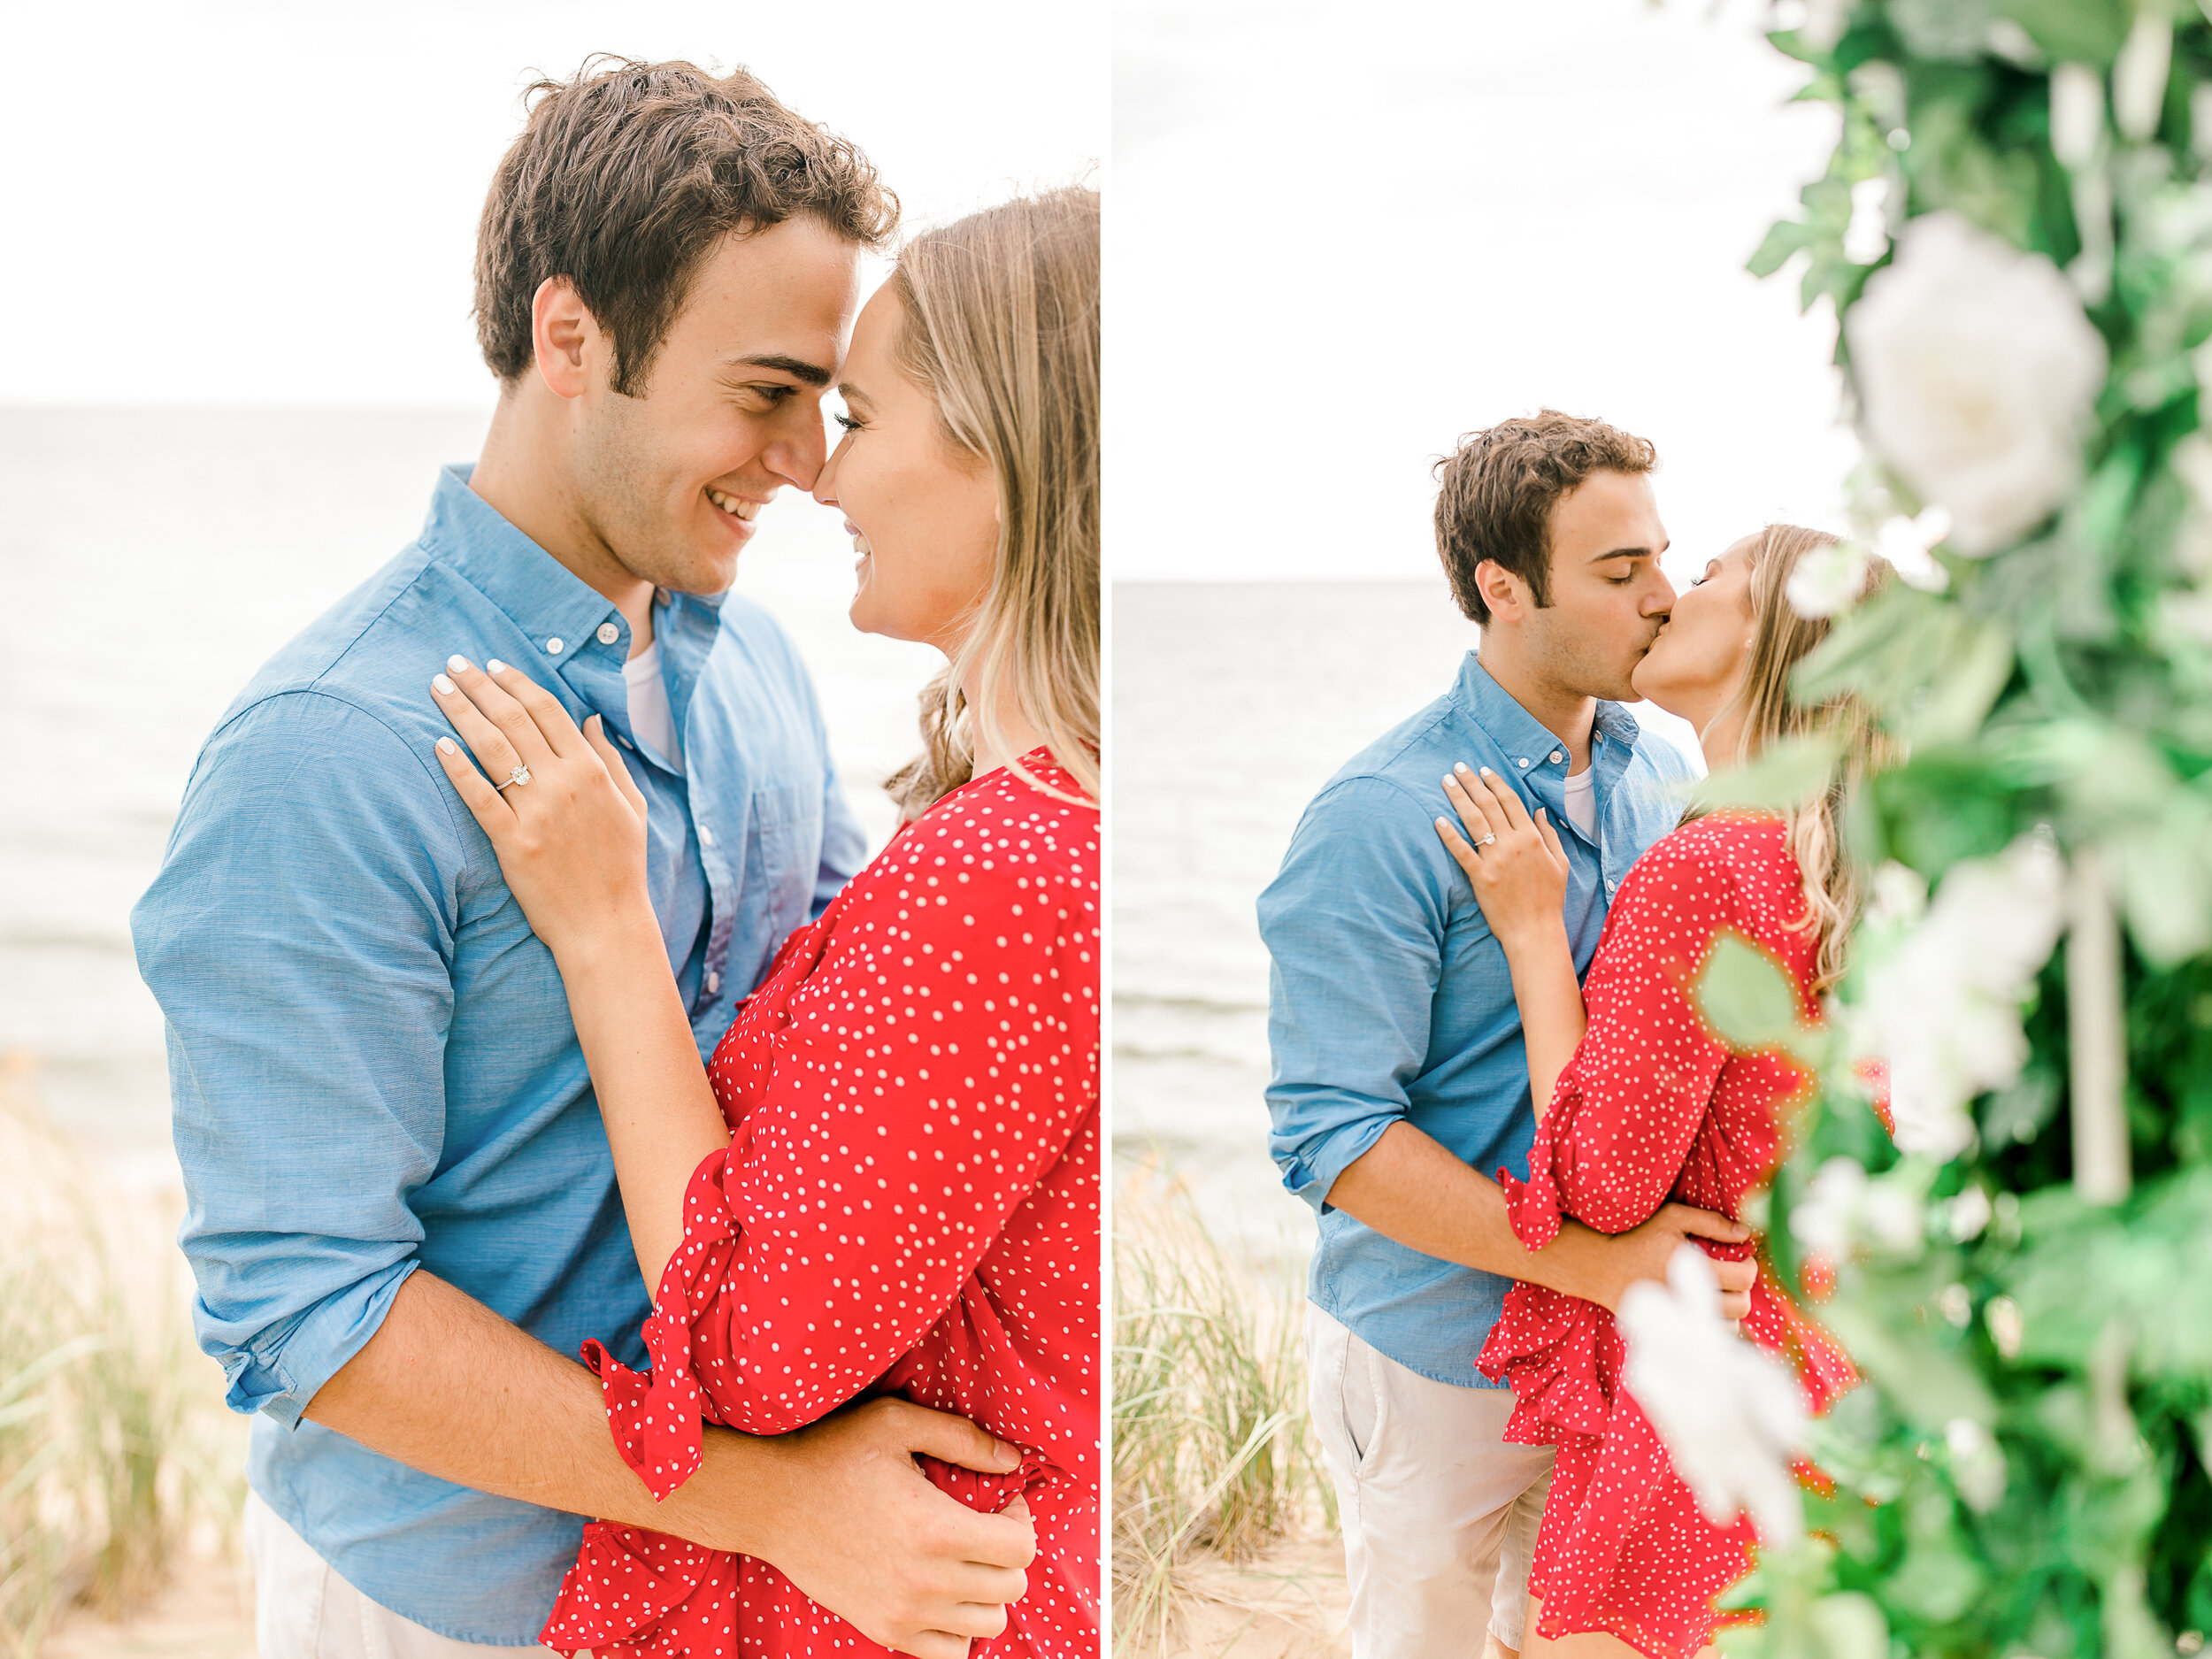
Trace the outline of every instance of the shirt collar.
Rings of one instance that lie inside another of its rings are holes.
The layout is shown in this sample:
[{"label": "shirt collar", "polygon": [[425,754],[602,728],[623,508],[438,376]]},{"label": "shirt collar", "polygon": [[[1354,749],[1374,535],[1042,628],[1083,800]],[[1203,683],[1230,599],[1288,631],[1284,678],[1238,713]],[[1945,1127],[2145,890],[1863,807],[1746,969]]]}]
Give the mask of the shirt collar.
[{"label": "shirt collar", "polygon": [[[1494,680],[1471,649],[1464,657],[1455,690],[1459,700],[1475,721],[1510,759],[1540,765],[1554,750],[1564,751],[1563,741],[1545,727]],[[1600,700],[1596,704],[1593,730],[1608,741],[1621,743],[1624,752],[1633,749],[1641,728],[1632,715],[1618,703]]]},{"label": "shirt collar", "polygon": [[506,613],[532,641],[540,653],[537,664],[518,664],[528,671],[542,667],[561,668],[607,621],[623,626],[618,609],[516,527],[468,486],[473,465],[459,465],[442,468],[420,541]]}]

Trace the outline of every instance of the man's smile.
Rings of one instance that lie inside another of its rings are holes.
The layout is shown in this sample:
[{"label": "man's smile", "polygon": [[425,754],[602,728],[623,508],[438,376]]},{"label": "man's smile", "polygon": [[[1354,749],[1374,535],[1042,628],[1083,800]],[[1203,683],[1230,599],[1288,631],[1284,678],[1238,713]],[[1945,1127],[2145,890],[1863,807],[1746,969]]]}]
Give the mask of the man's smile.
[{"label": "man's smile", "polygon": [[756,518],[764,503],[741,497],[709,487],[705,493],[712,503],[726,514],[749,522]]}]

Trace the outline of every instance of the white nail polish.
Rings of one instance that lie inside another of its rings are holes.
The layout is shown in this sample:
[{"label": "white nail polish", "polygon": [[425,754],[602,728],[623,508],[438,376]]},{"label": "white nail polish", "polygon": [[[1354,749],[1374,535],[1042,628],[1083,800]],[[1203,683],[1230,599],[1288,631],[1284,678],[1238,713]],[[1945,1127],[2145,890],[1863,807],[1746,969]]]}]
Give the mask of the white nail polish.
[{"label": "white nail polish", "polygon": [[488,661],[487,669],[488,672],[495,674],[503,672],[507,666],[501,659],[492,658]]},{"label": "white nail polish", "polygon": [[457,688],[453,681],[443,673],[434,675],[433,686],[441,695],[453,695]]},{"label": "white nail polish", "polygon": [[447,666],[449,672],[457,674],[466,670],[469,665],[466,659],[457,654],[449,657]]},{"label": "white nail polish", "polygon": [[437,741],[436,748],[442,754],[449,755],[456,753],[456,746],[450,739],[442,738]]}]

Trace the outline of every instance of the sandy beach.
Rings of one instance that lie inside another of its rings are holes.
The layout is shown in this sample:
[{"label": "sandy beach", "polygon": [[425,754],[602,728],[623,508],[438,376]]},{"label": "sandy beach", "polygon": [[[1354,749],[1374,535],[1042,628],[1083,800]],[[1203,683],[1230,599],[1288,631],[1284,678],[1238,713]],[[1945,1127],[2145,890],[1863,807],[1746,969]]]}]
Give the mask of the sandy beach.
[{"label": "sandy beach", "polygon": [[14,1176],[12,1202],[0,1219],[0,1272],[8,1279],[0,1315],[0,1634],[23,1659],[99,1659],[139,1653],[220,1659],[252,1653],[250,1597],[235,1547],[247,1426],[223,1406],[221,1371],[197,1351],[190,1333],[188,1275],[173,1241],[186,1201],[175,1164],[145,1145],[103,1155],[93,1141],[63,1136],[50,1128],[36,1056],[20,1048],[0,1052],[0,1157]]}]

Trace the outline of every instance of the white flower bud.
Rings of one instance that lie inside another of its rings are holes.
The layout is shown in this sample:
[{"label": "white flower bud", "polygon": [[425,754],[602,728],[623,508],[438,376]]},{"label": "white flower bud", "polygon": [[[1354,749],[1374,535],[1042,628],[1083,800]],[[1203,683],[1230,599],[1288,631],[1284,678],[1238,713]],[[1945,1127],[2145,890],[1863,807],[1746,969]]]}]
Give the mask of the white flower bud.
[{"label": "white flower bud", "polygon": [[2050,127],[2052,149],[2060,163],[2070,169],[2080,169],[2093,161],[2104,137],[2104,103],[2102,81],[2096,70],[2078,62],[2058,65],[2050,74]]},{"label": "white flower bud", "polygon": [[1993,1341],[2001,1356],[2008,1360],[2016,1357],[2021,1349],[2024,1334],[2024,1318],[2018,1304],[2011,1298],[2000,1295],[1985,1305],[1984,1317]]},{"label": "white flower bud", "polygon": [[2150,140],[2156,132],[2170,80],[2172,46],[2172,24],[2155,6],[2140,9],[2112,70],[2114,120],[2124,136],[2138,143]]}]

